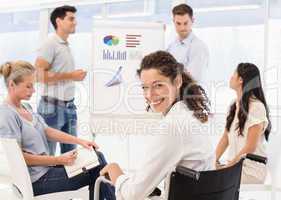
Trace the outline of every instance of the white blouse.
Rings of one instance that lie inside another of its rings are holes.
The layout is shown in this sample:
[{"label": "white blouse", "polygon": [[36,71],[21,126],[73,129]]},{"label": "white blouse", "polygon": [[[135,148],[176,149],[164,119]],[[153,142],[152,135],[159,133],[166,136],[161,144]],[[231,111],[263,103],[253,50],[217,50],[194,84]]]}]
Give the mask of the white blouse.
[{"label": "white blouse", "polygon": [[[228,135],[229,147],[229,160],[232,160],[240,151],[245,145],[247,140],[248,129],[253,126],[262,123],[264,123],[263,129],[263,133],[260,138],[256,150],[252,153],[262,156],[266,156],[266,152],[264,132],[268,125],[268,121],[266,115],[266,111],[265,107],[263,103],[256,99],[251,99],[250,101],[248,117],[245,123],[245,126],[243,132],[243,136],[238,136],[238,130],[236,130],[237,125],[238,121],[238,109],[236,109],[235,117],[233,121]],[[252,176],[260,180],[265,178],[266,174],[266,165],[253,161],[249,160],[245,160],[243,164],[243,172],[247,175]]]},{"label": "white blouse", "polygon": [[153,129],[154,132],[147,136],[147,141],[143,148],[144,160],[140,160],[140,167],[133,173],[119,176],[116,182],[116,194],[117,200],[142,200],[146,198],[173,169],[179,165],[201,171],[214,169],[215,157],[215,153],[208,134],[209,134],[210,124],[206,123],[203,124],[193,117],[193,114],[181,100],[175,104],[163,120],[158,124],[158,128]]}]

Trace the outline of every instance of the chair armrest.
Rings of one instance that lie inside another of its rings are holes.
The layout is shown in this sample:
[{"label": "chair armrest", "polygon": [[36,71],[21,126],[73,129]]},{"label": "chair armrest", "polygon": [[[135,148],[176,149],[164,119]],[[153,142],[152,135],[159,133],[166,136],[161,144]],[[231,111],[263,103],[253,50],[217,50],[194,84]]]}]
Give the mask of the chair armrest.
[{"label": "chair armrest", "polygon": [[193,170],[192,169],[181,166],[177,166],[176,168],[176,172],[177,172],[185,176],[187,176],[197,181],[198,179],[199,181],[200,176],[200,172]]},{"label": "chair armrest", "polygon": [[97,178],[95,183],[94,194],[94,199],[97,200],[95,199],[99,200],[100,192],[100,184],[103,183],[107,183],[113,185],[113,183],[109,180],[104,177],[106,176],[101,176]]},{"label": "chair armrest", "polygon": [[247,154],[246,157],[246,159],[248,159],[258,162],[265,164],[267,164],[268,159],[265,157],[253,154]]}]

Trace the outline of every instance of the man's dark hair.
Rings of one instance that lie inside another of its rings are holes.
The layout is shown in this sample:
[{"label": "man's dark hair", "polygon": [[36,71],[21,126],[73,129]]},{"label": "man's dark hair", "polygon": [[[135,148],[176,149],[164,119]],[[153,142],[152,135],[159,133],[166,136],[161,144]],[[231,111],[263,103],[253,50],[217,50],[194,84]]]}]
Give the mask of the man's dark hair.
[{"label": "man's dark hair", "polygon": [[59,7],[58,7],[53,10],[50,17],[51,22],[54,28],[57,29],[56,19],[58,18],[63,19],[64,19],[64,16],[65,18],[67,12],[70,12],[75,13],[77,11],[75,7],[66,5],[63,6]]},{"label": "man's dark hair", "polygon": [[193,16],[193,10],[189,5],[185,4],[180,4],[176,6],[175,6],[172,11],[173,15],[173,16],[178,15],[183,15],[188,14],[191,19]]}]

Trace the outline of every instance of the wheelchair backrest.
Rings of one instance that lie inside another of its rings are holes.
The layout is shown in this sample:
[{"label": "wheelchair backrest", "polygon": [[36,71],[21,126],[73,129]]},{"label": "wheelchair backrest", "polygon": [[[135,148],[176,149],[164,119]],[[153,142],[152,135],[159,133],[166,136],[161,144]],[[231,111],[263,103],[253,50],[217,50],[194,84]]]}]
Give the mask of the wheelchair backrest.
[{"label": "wheelchair backrest", "polygon": [[243,159],[242,159],[237,163],[230,167],[218,170],[206,171],[196,172],[196,171],[185,168],[185,171],[182,167],[178,167],[175,172],[171,174],[169,191],[168,200],[239,200],[239,192]]}]

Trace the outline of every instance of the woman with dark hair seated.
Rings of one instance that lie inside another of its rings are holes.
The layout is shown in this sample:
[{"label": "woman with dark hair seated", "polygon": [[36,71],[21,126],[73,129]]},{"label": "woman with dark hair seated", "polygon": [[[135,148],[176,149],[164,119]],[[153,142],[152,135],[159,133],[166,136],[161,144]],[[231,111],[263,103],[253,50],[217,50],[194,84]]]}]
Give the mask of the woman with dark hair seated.
[{"label": "woman with dark hair seated", "polygon": [[120,200],[144,200],[154,190],[163,179],[165,179],[176,166],[183,166],[197,170],[209,170],[214,168],[215,162],[215,153],[211,145],[211,142],[206,132],[208,130],[209,110],[209,102],[202,87],[199,86],[190,75],[185,73],[183,64],[177,62],[173,56],[167,52],[162,51],[158,51],[145,56],[142,61],[140,68],[137,72],[142,84],[143,94],[148,106],[148,110],[164,114],[164,119],[153,127],[146,137],[146,142],[142,147],[144,159],[139,161],[139,167],[134,173],[126,174],[121,170],[118,164],[109,164],[101,171],[101,175],[108,174],[116,188],[116,197]]},{"label": "woman with dark hair seated", "polygon": [[[266,157],[265,145],[264,142],[268,140],[271,127],[271,123],[269,117],[269,112],[262,87],[259,69],[254,64],[248,63],[240,63],[232,76],[230,80],[230,86],[236,93],[237,97],[230,107],[228,112],[224,134],[220,140],[216,150],[216,157],[217,163],[222,155],[228,147],[229,149],[229,163],[225,166],[229,166],[239,161],[242,156],[246,154],[251,153]],[[263,164],[249,160],[245,160],[243,164],[242,175],[241,182],[249,184],[258,183],[264,183],[266,176],[266,166]]]}]

